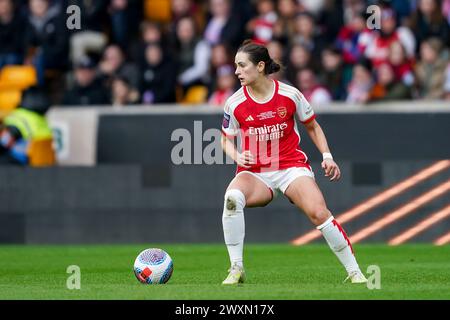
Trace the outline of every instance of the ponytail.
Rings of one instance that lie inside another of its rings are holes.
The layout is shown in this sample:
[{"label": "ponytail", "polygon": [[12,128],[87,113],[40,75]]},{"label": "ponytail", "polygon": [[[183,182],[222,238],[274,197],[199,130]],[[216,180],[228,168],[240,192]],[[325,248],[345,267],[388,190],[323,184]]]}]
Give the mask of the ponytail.
[{"label": "ponytail", "polygon": [[275,73],[281,70],[281,65],[277,62],[273,60],[270,56],[266,47],[260,44],[258,44],[250,40],[245,40],[242,44],[238,50],[238,52],[243,52],[247,53],[251,62],[256,65],[261,61],[265,63],[265,67],[264,72],[267,75]]},{"label": "ponytail", "polygon": [[272,74],[277,72],[281,70],[281,65],[275,61],[271,59],[269,64],[270,65],[266,66],[265,71],[266,74]]}]

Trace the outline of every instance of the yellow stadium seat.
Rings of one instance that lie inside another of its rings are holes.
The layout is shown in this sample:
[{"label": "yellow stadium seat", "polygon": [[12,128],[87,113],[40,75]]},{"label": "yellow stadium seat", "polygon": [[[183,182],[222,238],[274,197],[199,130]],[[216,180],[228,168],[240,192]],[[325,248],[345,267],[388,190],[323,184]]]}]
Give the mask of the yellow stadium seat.
[{"label": "yellow stadium seat", "polygon": [[22,93],[20,90],[14,89],[0,89],[0,110],[5,111],[10,111],[14,109],[19,106],[22,98]]},{"label": "yellow stadium seat", "polygon": [[145,17],[150,20],[163,23],[168,23],[171,19],[171,7],[170,0],[145,0],[144,5],[144,9]]},{"label": "yellow stadium seat", "polygon": [[4,88],[6,87],[19,89],[24,90],[38,83],[36,70],[33,66],[13,65],[8,65],[1,69],[0,74],[0,88]]},{"label": "yellow stadium seat", "polygon": [[41,140],[35,140],[31,141],[28,151],[29,161],[29,165],[33,167],[40,167],[51,166],[56,164],[56,156],[53,147],[53,139],[43,139]]},{"label": "yellow stadium seat", "polygon": [[182,103],[187,104],[200,104],[206,102],[208,93],[208,88],[205,86],[201,85],[197,85],[188,89],[186,93],[182,102]]}]

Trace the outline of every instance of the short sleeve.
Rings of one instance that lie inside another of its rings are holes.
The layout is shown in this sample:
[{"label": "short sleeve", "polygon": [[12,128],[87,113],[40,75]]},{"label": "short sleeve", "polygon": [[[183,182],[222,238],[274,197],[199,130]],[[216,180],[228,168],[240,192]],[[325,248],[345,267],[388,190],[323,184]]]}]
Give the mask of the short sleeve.
[{"label": "short sleeve", "polygon": [[222,124],[222,133],[226,135],[227,136],[235,136],[238,134],[239,130],[239,124],[237,120],[234,115],[234,110],[231,109],[227,101],[224,108],[224,112]]},{"label": "short sleeve", "polygon": [[296,111],[300,121],[305,124],[315,119],[315,114],[310,104],[304,96],[298,91],[297,91],[295,95]]}]

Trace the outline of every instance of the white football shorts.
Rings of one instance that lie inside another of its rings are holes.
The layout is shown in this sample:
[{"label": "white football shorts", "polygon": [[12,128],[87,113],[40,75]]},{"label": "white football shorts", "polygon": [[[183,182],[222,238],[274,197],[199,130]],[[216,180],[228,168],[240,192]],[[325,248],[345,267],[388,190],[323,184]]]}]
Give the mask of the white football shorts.
[{"label": "white football shorts", "polygon": [[263,182],[272,192],[275,197],[280,191],[283,195],[287,189],[292,182],[299,177],[306,176],[315,179],[313,171],[308,168],[304,167],[293,167],[286,169],[281,170],[266,172],[257,172],[243,171],[237,174],[236,176],[243,174],[250,174],[254,176]]}]

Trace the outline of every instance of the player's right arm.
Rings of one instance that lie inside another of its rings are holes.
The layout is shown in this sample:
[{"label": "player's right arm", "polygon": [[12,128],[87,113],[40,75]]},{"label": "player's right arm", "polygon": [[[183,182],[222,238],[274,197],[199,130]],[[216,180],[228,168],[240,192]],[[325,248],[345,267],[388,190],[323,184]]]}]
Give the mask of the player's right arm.
[{"label": "player's right arm", "polygon": [[232,159],[240,166],[248,169],[252,166],[251,165],[256,163],[254,157],[250,152],[251,151],[244,151],[243,153],[239,153],[236,147],[234,141],[234,137],[233,140],[232,140],[225,135],[223,133],[221,141],[222,147],[222,148],[227,155]]},{"label": "player's right arm", "polygon": [[221,145],[224,152],[240,166],[245,168],[249,168],[256,163],[253,155],[249,151],[245,151],[241,153],[238,151],[235,142],[235,137],[238,135],[240,126],[239,127],[239,123],[235,117],[233,111],[229,106],[227,101],[224,108],[224,116],[222,126],[222,134]]}]

